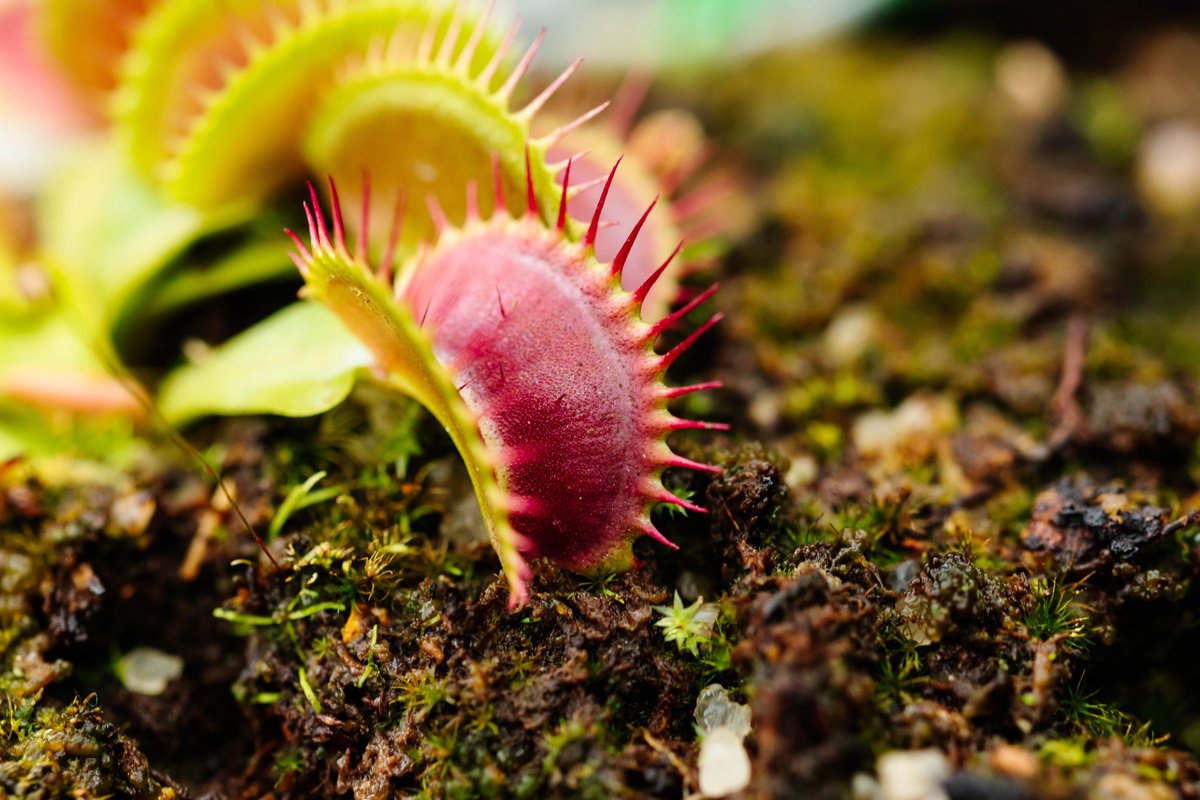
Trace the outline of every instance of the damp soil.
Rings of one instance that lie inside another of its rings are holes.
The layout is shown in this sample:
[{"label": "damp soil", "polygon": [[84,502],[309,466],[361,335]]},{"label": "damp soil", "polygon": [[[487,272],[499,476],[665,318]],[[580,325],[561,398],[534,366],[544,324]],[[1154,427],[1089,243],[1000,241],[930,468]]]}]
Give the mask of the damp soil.
[{"label": "damp soil", "polygon": [[[165,436],[124,467],[45,486],[17,460],[0,468],[0,796],[180,798],[595,797],[681,798],[699,793],[697,697],[715,683],[750,708],[750,781],[738,798],[877,796],[876,758],[892,750],[932,749],[946,759],[945,798],[1196,797],[1200,792],[1200,710],[1194,686],[1200,623],[1200,418],[1199,213],[1160,202],[1137,175],[1140,143],[1163,114],[1200,114],[1200,98],[1167,95],[1133,60],[1100,74],[1070,74],[1061,92],[1037,110],[1003,94],[995,70],[1013,52],[994,42],[953,37],[917,44],[887,39],[761,59],[738,73],[667,80],[648,106],[686,105],[706,123],[737,187],[722,212],[740,224],[714,269],[726,321],[674,367],[673,381],[722,379],[724,390],[685,399],[679,414],[731,423],[732,433],[681,437],[676,450],[723,467],[721,475],[667,474],[668,486],[710,509],[708,515],[654,513],[678,551],[639,541],[637,568],[620,575],[579,576],[535,561],[530,603],[514,612],[454,451],[429,417],[403,400],[367,386],[319,420],[251,419],[204,423],[186,435],[223,474],[226,494]],[[1200,58],[1170,38],[1146,40],[1144,54],[1176,47],[1163,62],[1191,76]],[[708,616],[689,640],[671,641],[669,622],[698,602]],[[246,523],[268,538],[269,559],[247,534]]]}]

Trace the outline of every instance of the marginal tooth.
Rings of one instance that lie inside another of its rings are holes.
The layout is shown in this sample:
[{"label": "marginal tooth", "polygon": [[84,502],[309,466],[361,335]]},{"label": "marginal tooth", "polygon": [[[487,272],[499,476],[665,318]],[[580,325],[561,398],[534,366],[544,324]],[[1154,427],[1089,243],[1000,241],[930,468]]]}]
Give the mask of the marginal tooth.
[{"label": "marginal tooth", "polygon": [[731,179],[709,181],[673,201],[673,206],[678,218],[685,219],[701,213],[711,208],[734,192],[736,187]]},{"label": "marginal tooth", "polygon": [[289,253],[289,256],[303,277],[307,278],[310,273],[310,267],[307,259],[299,253]]},{"label": "marginal tooth", "polygon": [[597,233],[609,190],[623,157],[617,159],[606,179],[599,199],[593,213],[588,230],[583,240],[584,244],[591,248],[594,248]]},{"label": "marginal tooth", "polygon": [[539,139],[539,143],[548,148],[556,144],[565,136],[591,120],[609,107],[611,101],[605,101],[567,123],[552,131]]},{"label": "marginal tooth", "polygon": [[654,338],[680,321],[688,314],[712,297],[719,288],[719,284],[714,283],[710,287],[693,298],[683,306],[657,322],[651,327],[648,342],[652,344]]},{"label": "marginal tooth", "polygon": [[529,146],[527,145],[525,151],[525,177],[527,201],[526,206],[526,211],[528,215],[535,217],[540,216],[540,210],[538,206],[532,173],[530,159],[531,161]]},{"label": "marginal tooth", "polygon": [[613,275],[620,275],[632,249],[644,224],[658,202],[659,198],[655,197],[647,209],[636,222],[616,256],[611,263],[610,268]]},{"label": "marginal tooth", "polygon": [[355,59],[349,58],[342,63],[335,66],[333,71],[335,83],[339,84],[346,83],[359,73],[358,69],[360,65],[355,63]]},{"label": "marginal tooth", "polygon": [[661,387],[660,396],[663,400],[668,400],[677,398],[693,392],[722,388],[724,384],[720,381],[711,381],[707,382],[675,387]]},{"label": "marginal tooth", "polygon": [[563,175],[561,183],[561,193],[559,203],[558,216],[556,222],[556,228],[560,231],[565,231],[568,215],[568,207],[569,201],[568,192],[570,185],[570,173],[573,161],[568,159]]},{"label": "marginal tooth", "polygon": [[681,342],[665,354],[660,357],[660,369],[665,370],[697,341],[701,336],[722,319],[724,315],[718,312],[691,333]]},{"label": "marginal tooth", "polygon": [[234,37],[238,46],[243,52],[247,63],[254,61],[267,50],[267,45],[259,41],[252,30],[244,24],[235,23],[230,26],[230,30]]},{"label": "marginal tooth", "polygon": [[678,550],[679,547],[668,539],[647,519],[643,517],[634,524],[635,529],[652,538],[664,545],[672,549]]},{"label": "marginal tooth", "polygon": [[235,79],[237,75],[244,71],[244,66],[237,63],[231,59],[223,56],[215,65],[217,74],[221,83],[220,88],[228,87]]},{"label": "marginal tooth", "polygon": [[728,424],[697,420],[693,420],[671,417],[669,422],[665,424],[665,430],[669,431],[680,430],[699,430],[722,431],[727,431],[731,428]]},{"label": "marginal tooth", "polygon": [[478,196],[478,184],[474,179],[467,182],[466,191],[466,222],[472,223],[480,221],[480,212]]},{"label": "marginal tooth", "polygon": [[690,241],[702,241],[715,236],[723,230],[725,226],[719,219],[708,219],[689,222],[676,219],[677,223],[682,223],[682,232]]},{"label": "marginal tooth", "polygon": [[180,173],[180,168],[178,162],[174,160],[165,160],[160,162],[153,167],[153,171],[158,180],[165,184],[169,185],[177,179]]},{"label": "marginal tooth", "polygon": [[[684,246],[682,240],[659,267],[638,286],[629,296],[632,305],[639,309],[658,281],[674,261]],[[652,327],[647,326],[646,337],[651,336]]]},{"label": "marginal tooth", "polygon": [[722,468],[716,466],[694,461],[672,453],[667,457],[662,459],[660,463],[665,467],[681,468],[716,474],[723,472]]},{"label": "marginal tooth", "polygon": [[268,30],[267,48],[271,47],[288,36],[295,30],[296,26],[278,7],[272,5],[265,8],[265,18]]},{"label": "marginal tooth", "polygon": [[583,58],[578,58],[570,65],[539,94],[516,114],[527,122],[531,120],[544,105],[557,91],[577,70],[583,62]]},{"label": "marginal tooth", "polygon": [[416,62],[420,64],[426,64],[430,62],[435,44],[437,29],[440,20],[435,16],[427,24],[419,42],[417,50]]},{"label": "marginal tooth", "polygon": [[426,205],[429,216],[435,228],[436,234],[440,235],[451,227],[448,217],[435,193],[431,192],[426,195]]},{"label": "marginal tooth", "polygon": [[363,60],[364,68],[372,72],[377,72],[383,64],[388,44],[388,38],[382,35],[373,37],[368,44]]},{"label": "marginal tooth", "polygon": [[468,76],[471,64],[482,40],[483,35],[488,26],[489,21],[494,10],[495,0],[489,0],[476,23],[475,28],[459,55],[453,67],[454,71],[464,76]]},{"label": "marginal tooth", "polygon": [[335,182],[332,176],[328,176],[328,182],[331,198],[331,210],[333,218],[334,242],[336,251],[344,257],[350,257],[346,246],[345,229],[340,200]]},{"label": "marginal tooth", "polygon": [[298,5],[301,25],[307,26],[316,22],[321,17],[321,10],[319,4],[314,0],[299,0]]},{"label": "marginal tooth", "polygon": [[518,18],[511,27],[494,54],[492,58],[476,78],[477,85],[485,92],[490,92],[491,84],[495,75],[517,35],[521,26],[521,20]]},{"label": "marginal tooth", "polygon": [[652,81],[649,75],[630,71],[617,89],[613,101],[613,114],[610,120],[614,134],[619,140],[627,140],[633,126],[633,122],[649,91]]},{"label": "marginal tooth", "polygon": [[[191,139],[188,129],[187,130],[175,131],[168,135],[164,143],[166,152],[173,155],[178,155],[186,149]],[[160,177],[164,177],[168,174],[173,174],[168,172],[160,170]],[[164,161],[163,168],[165,169],[167,165]],[[171,164],[172,168],[176,165]]]},{"label": "marginal tooth", "polygon": [[597,178],[572,186],[569,190],[568,199],[572,200],[579,195],[603,185],[605,178]]},{"label": "marginal tooth", "polygon": [[708,513],[707,509],[675,495],[660,484],[656,483],[647,493],[647,496],[659,502],[667,503],[678,506],[692,512],[704,514]]},{"label": "marginal tooth", "polygon": [[506,81],[496,93],[497,98],[506,103],[510,99],[518,84],[527,72],[545,37],[545,28],[539,31],[537,36],[526,51]]},{"label": "marginal tooth", "polygon": [[[214,106],[224,96],[224,92],[220,89],[210,89],[206,88],[196,90],[192,92],[192,96],[200,109],[208,110]],[[180,127],[185,127],[190,130],[192,123],[192,118],[188,117]]]},{"label": "marginal tooth", "polygon": [[441,42],[434,60],[436,65],[443,68],[449,68],[453,49],[457,46],[463,23],[463,13],[464,5],[462,0],[458,0],[455,4],[447,31]]}]

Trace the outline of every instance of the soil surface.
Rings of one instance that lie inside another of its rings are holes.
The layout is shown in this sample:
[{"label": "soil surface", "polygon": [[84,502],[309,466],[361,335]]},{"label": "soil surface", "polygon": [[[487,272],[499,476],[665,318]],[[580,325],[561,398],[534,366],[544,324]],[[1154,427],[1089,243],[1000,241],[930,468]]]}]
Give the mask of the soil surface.
[{"label": "soil surface", "polygon": [[[76,469],[53,486],[15,460],[0,469],[0,796],[102,798],[689,797],[701,792],[702,689],[750,707],[748,798],[899,797],[885,753],[924,750],[931,788],[927,798],[1159,798],[1200,796],[1200,701],[1193,684],[1200,641],[1200,448],[1200,225],[1200,185],[1181,189],[1148,166],[1155,131],[1172,120],[1200,120],[1200,39],[1156,35],[1103,74],[1073,74],[1046,53],[959,36],[902,41],[885,37],[761,59],[734,72],[663,81],[646,108],[687,106],[704,122],[736,187],[723,213],[741,225],[713,272],[726,320],[672,369],[671,382],[720,379],[725,389],[683,399],[680,414],[731,423],[732,433],[681,436],[678,451],[725,468],[719,476],[668,473],[668,486],[708,508],[708,515],[654,513],[679,552],[642,540],[632,572],[582,577],[536,561],[529,605],[513,613],[464,471],[434,420],[404,399],[364,385],[341,407],[315,420],[212,420],[185,433],[223,476],[222,490],[166,434],[141,445],[120,471]],[[1047,69],[1028,95],[1006,90],[1005,71],[1027,58]],[[267,539],[275,567],[247,535],[246,522]]]}]

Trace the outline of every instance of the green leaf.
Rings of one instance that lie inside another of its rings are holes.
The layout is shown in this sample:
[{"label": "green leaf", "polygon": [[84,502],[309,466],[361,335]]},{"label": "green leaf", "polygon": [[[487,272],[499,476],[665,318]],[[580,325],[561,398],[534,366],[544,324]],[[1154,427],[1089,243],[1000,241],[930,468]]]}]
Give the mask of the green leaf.
[{"label": "green leaf", "polygon": [[322,470],[312,475],[302,484],[291,487],[285,498],[277,510],[270,524],[267,535],[267,540],[273,539],[282,531],[283,527],[294,511],[336,496],[341,490],[337,487],[329,487],[315,495],[320,499],[313,500],[312,490],[318,482],[327,476],[326,472]]},{"label": "green leaf", "polygon": [[75,373],[95,377],[107,377],[108,373],[103,363],[94,351],[85,344],[86,331],[78,330],[75,322],[63,308],[54,307],[34,314],[0,319],[0,373],[18,367],[36,367],[63,373]]},{"label": "green leaf", "polygon": [[315,713],[319,714],[322,713],[322,706],[318,698],[307,677],[306,670],[302,666],[298,671],[298,678],[300,687],[305,696],[308,700]]},{"label": "green leaf", "polygon": [[[75,321],[58,306],[25,315],[0,316],[0,460],[19,454],[29,457],[91,455],[99,454],[116,464],[131,440],[132,425],[127,409],[106,407],[104,398],[123,398],[125,389],[109,375],[103,362],[85,342],[85,332],[76,329]],[[46,409],[31,400],[39,396]],[[72,407],[81,413],[61,413]]]},{"label": "green leaf", "polygon": [[160,287],[156,288],[145,310],[146,316],[160,316],[175,312],[189,305],[256,284],[287,279],[298,279],[298,274],[279,236],[275,234],[269,241],[252,243],[221,258],[206,269],[186,268],[167,276]]},{"label": "green leaf", "polygon": [[202,235],[239,222],[247,216],[249,207],[229,207],[218,213],[204,214],[192,207],[172,201],[136,175],[131,165],[122,157],[110,141],[80,152],[78,158],[50,182],[39,209],[42,258],[58,275],[69,298],[102,330],[111,329],[125,314],[133,312],[132,302],[186,247]]},{"label": "green leaf", "polygon": [[206,414],[240,414],[271,413],[289,416],[310,416],[326,411],[339,403],[349,394],[358,372],[373,363],[370,353],[325,307],[313,303],[301,302],[282,310],[211,351],[200,361],[177,369],[164,381],[159,398],[160,409],[169,421],[178,424]]}]

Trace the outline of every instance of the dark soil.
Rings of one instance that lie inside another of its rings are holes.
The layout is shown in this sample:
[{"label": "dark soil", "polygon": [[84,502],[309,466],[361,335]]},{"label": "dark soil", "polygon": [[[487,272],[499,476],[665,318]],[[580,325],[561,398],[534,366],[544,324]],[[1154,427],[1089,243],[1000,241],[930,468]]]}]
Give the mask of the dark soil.
[{"label": "dark soil", "polygon": [[[696,696],[714,682],[751,707],[751,798],[873,796],[876,759],[888,750],[934,748],[948,759],[947,798],[1198,797],[1200,792],[1200,709],[1193,686],[1200,624],[1200,454],[1197,212],[1160,207],[1136,182],[1137,144],[1156,119],[1152,91],[1115,65],[1110,76],[1075,76],[1060,104],[1036,119],[1020,116],[993,85],[997,45],[953,38],[919,45],[888,40],[763,59],[740,72],[669,84],[650,104],[689,104],[705,121],[745,190],[730,201],[750,222],[723,259],[719,301],[729,320],[671,376],[724,380],[724,391],[686,399],[680,413],[733,423],[731,436],[696,435],[676,443],[683,454],[723,466],[721,476],[668,475],[668,483],[709,508],[709,515],[655,516],[681,551],[638,543],[639,566],[625,575],[579,576],[536,561],[531,603],[514,612],[451,447],[426,415],[369,386],[320,420],[210,422],[188,435],[217,465],[245,521],[264,534],[288,492],[322,469],[328,494],[293,512],[268,546],[279,569],[258,551],[230,501],[165,437],[131,468],[48,488],[17,461],[0,467],[0,796],[169,798],[604,797],[678,798],[698,792]],[[182,658],[182,671],[158,695],[133,689],[118,665],[137,647]],[[677,592],[681,603],[713,602],[714,622],[686,647],[663,636]]]}]

